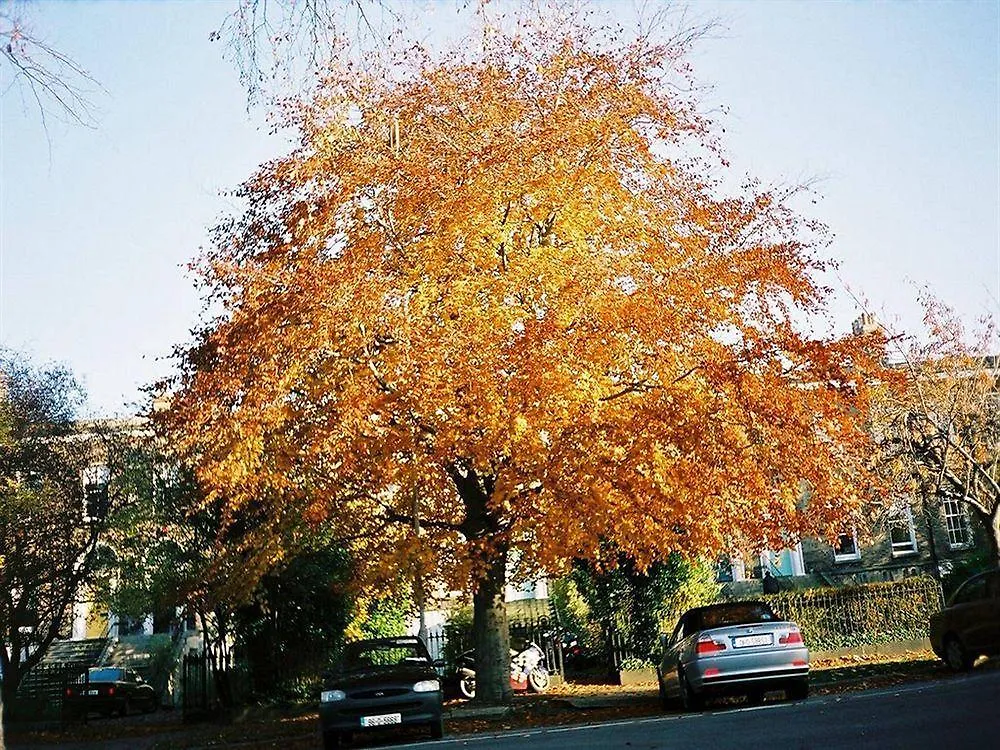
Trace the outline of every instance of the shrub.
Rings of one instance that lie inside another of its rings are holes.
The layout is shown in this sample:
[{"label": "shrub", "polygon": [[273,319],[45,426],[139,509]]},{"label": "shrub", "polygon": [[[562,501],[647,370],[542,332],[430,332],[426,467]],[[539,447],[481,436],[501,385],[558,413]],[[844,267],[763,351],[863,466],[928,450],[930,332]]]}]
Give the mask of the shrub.
[{"label": "shrub", "polygon": [[893,582],[873,583],[841,588],[826,588],[784,592],[763,597],[780,616],[796,622],[802,631],[805,642],[812,650],[826,650],[916,639],[926,637],[929,616],[941,607],[941,589],[934,579],[921,576]]},{"label": "shrub", "polygon": [[464,607],[451,612],[444,628],[446,639],[442,652],[442,657],[447,665],[456,665],[460,654],[473,646],[473,611],[471,607]]}]

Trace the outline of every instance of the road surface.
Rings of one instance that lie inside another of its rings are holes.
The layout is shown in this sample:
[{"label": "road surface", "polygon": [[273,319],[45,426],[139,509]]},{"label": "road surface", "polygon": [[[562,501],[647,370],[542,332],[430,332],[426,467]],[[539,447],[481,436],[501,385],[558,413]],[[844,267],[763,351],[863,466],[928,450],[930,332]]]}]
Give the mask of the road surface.
[{"label": "road surface", "polygon": [[[594,725],[507,732],[499,734],[470,736],[404,745],[389,744],[393,748],[488,750],[587,750],[591,749],[664,750],[683,748],[718,750],[749,748],[756,750],[827,750],[904,749],[941,748],[945,750],[990,749],[1000,747],[1000,672],[993,670],[947,680],[855,693],[817,697],[800,702],[770,702],[758,707],[711,710],[698,714],[675,714]],[[371,747],[379,746],[361,738],[356,746]]]}]

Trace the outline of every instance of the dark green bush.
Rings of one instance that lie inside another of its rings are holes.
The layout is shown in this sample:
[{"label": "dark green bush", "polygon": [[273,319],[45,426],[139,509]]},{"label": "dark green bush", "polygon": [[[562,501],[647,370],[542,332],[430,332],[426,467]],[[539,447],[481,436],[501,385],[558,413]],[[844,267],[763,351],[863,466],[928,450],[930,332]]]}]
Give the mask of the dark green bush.
[{"label": "dark green bush", "polygon": [[927,577],[914,577],[900,581],[865,584],[851,587],[811,589],[785,592],[763,597],[780,616],[795,622],[800,626],[807,646],[813,650],[826,650],[926,638],[929,616],[941,607],[941,589],[934,579]]}]

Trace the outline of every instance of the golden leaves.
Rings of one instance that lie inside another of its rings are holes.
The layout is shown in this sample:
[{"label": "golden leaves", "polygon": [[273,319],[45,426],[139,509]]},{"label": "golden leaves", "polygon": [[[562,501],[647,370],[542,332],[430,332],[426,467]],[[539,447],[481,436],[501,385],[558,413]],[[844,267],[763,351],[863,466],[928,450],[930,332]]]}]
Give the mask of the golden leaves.
[{"label": "golden leaves", "polygon": [[[862,355],[851,342],[811,342],[792,330],[787,310],[816,303],[823,293],[813,282],[815,231],[784,207],[788,196],[750,186],[736,197],[719,200],[705,170],[712,136],[687,103],[663,85],[656,68],[668,53],[598,48],[577,33],[518,46],[501,34],[490,37],[479,55],[448,57],[387,79],[333,74],[318,98],[294,114],[302,146],[261,169],[241,190],[249,206],[245,215],[220,229],[207,280],[227,310],[207,331],[216,353],[209,367],[192,354],[176,409],[177,436],[205,482],[234,509],[252,500],[314,521],[335,517],[376,572],[389,575],[430,551],[453,584],[464,584],[484,544],[519,546],[525,566],[554,568],[610,539],[642,560],[673,549],[699,552],[826,523],[849,502],[853,460],[865,447],[860,390],[843,387]],[[467,539],[467,508],[455,492],[458,468],[481,477],[497,539]],[[819,500],[804,514],[795,501],[804,482]],[[417,548],[405,521],[422,523]]]}]

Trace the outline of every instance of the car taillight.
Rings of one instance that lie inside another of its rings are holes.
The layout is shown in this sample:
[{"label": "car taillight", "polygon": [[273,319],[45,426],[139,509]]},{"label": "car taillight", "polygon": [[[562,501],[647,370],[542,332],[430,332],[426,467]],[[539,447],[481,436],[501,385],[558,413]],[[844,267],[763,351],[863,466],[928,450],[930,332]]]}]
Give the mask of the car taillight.
[{"label": "car taillight", "polygon": [[795,644],[799,644],[803,643],[803,639],[799,630],[792,630],[779,638],[779,643],[784,645]]},{"label": "car taillight", "polygon": [[696,654],[700,655],[716,653],[726,649],[725,643],[719,642],[714,640],[708,636],[702,636],[698,641],[696,647]]},{"label": "car taillight", "polygon": [[115,693],[115,688],[112,686],[108,688],[108,694],[109,696],[113,696]]},{"label": "car taillight", "polygon": [[66,696],[69,697],[73,695],[73,690],[70,688],[66,688],[65,693]]}]

